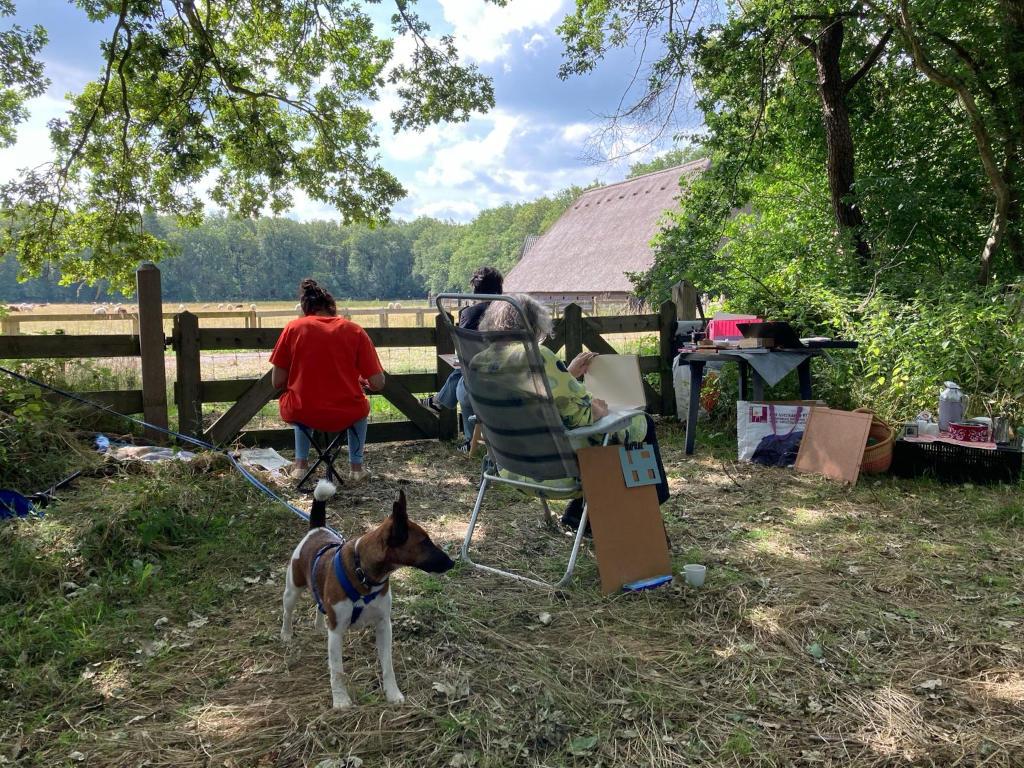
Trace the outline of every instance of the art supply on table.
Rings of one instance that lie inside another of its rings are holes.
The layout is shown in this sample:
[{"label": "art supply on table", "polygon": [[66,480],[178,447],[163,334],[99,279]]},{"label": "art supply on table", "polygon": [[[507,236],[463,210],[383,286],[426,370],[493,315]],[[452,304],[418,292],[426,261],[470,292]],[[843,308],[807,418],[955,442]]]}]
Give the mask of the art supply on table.
[{"label": "art supply on table", "polygon": [[699,564],[684,564],[684,578],[686,583],[691,586],[699,587],[704,586],[706,574],[706,566]]},{"label": "art supply on table", "polygon": [[950,423],[963,421],[967,403],[967,399],[956,382],[946,381],[939,394],[939,416],[938,423],[940,432],[948,432]]}]

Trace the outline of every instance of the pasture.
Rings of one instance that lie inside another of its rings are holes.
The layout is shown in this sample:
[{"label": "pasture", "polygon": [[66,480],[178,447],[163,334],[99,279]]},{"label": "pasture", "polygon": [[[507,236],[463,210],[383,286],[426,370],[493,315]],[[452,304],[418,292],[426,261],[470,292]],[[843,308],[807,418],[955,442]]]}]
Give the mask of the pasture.
[{"label": "pasture", "polygon": [[[311,600],[303,601],[292,646],[278,638],[282,567],[304,530],[302,521],[258,494],[216,456],[174,466],[135,466],[84,479],[40,520],[0,525],[0,755],[13,765],[180,766],[480,766],[1018,766],[1024,763],[1024,609],[1018,588],[1024,578],[1024,513],[1017,488],[949,488],[926,482],[865,479],[853,490],[790,472],[736,464],[732,436],[709,429],[700,454],[684,458],[679,425],[659,422],[673,496],[663,509],[677,572],[685,562],[705,562],[709,569],[706,588],[670,587],[636,596],[599,596],[595,563],[587,546],[572,589],[555,595],[460,567],[441,577],[401,571],[395,578],[395,664],[407,704],[393,709],[382,700],[370,631],[346,635],[345,664],[356,706],[348,712],[331,711],[324,636],[313,628]],[[479,465],[440,442],[370,445],[367,461],[377,475],[371,485],[341,492],[330,504],[330,523],[355,536],[378,521],[401,486],[409,495],[410,511],[452,555],[464,532]],[[510,492],[496,499],[482,523],[481,555],[549,576],[570,547],[565,535],[537,527],[539,507]]]}]

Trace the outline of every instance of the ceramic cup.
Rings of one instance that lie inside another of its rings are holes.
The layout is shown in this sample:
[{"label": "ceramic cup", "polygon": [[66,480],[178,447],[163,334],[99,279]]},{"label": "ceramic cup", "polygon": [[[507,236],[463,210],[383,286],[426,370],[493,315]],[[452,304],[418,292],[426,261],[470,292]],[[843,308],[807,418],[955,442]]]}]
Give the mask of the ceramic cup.
[{"label": "ceramic cup", "polygon": [[688,585],[696,587],[703,586],[705,581],[706,567],[700,564],[685,564],[683,569],[685,581]]}]

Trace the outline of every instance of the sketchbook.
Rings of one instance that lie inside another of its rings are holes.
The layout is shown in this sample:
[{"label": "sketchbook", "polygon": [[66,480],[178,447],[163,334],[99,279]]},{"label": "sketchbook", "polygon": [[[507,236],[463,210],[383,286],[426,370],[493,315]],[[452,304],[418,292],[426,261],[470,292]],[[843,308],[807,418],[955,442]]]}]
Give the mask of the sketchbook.
[{"label": "sketchbook", "polygon": [[585,386],[592,396],[607,401],[610,411],[633,410],[643,410],[646,406],[646,399],[639,367],[639,358],[635,355],[599,355],[592,360],[584,377]]}]

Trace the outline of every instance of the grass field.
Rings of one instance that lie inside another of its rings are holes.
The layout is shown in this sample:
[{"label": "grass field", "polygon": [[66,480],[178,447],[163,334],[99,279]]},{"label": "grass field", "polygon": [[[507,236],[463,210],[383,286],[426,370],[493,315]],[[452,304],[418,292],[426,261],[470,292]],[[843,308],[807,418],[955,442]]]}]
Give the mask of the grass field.
[{"label": "grass field", "polygon": [[[345,665],[356,707],[346,713],[331,711],[324,638],[312,626],[311,602],[304,601],[292,645],[278,638],[281,570],[304,524],[257,494],[215,457],[189,465],[123,468],[112,476],[85,479],[41,520],[0,523],[0,757],[15,765],[176,766],[716,766],[1019,766],[1024,764],[1024,603],[1024,513],[1020,488],[943,487],[929,482],[863,479],[853,490],[787,471],[735,464],[733,437],[709,432],[698,457],[683,456],[679,425],[659,425],[674,497],[663,508],[676,569],[694,560],[708,565],[707,585],[700,590],[677,585],[636,596],[600,597],[594,557],[587,547],[571,590],[551,594],[461,567],[439,578],[405,570],[395,577],[395,658],[407,704],[389,708],[379,688],[371,632],[346,636]],[[473,499],[478,465],[442,443],[372,445],[366,458],[376,480],[331,501],[331,523],[354,536],[379,520],[400,487],[406,487],[412,515],[453,555]],[[538,506],[510,493],[493,498],[482,521],[480,557],[551,577],[570,547],[564,535],[538,528]]]}]

